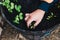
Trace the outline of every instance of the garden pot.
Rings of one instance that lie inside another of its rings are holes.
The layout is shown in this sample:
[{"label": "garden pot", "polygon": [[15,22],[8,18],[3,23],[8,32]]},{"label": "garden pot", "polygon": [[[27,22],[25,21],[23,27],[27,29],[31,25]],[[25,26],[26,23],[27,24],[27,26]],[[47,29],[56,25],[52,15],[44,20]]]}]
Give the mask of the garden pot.
[{"label": "garden pot", "polygon": [[[24,34],[38,35],[40,35],[40,37],[45,36],[43,35],[47,35],[51,33],[51,31],[52,31],[58,26],[54,26],[60,23],[60,18],[59,20],[60,16],[60,10],[59,12],[60,9],[56,7],[58,6],[55,5],[49,9],[50,10],[46,13],[45,14],[40,24],[34,29],[27,28],[27,27],[26,23],[24,19],[25,17],[25,13],[28,12],[30,13],[31,12],[37,9],[38,4],[39,5],[38,3],[36,7],[36,5],[33,4],[31,5],[32,9],[28,10],[28,8],[27,9],[26,5],[28,6],[29,2],[28,1],[28,5],[26,2],[21,2],[23,3],[21,6],[22,6],[21,12],[23,13],[23,20],[21,20],[20,19],[19,24],[17,24],[13,22],[15,19],[16,15],[19,15],[19,11],[18,13],[14,8],[12,13],[8,11],[8,9],[4,6],[1,5],[1,13],[3,17],[7,22],[8,23],[13,27],[15,28]],[[16,2],[11,0],[10,1],[17,5],[20,5],[22,3],[20,2]],[[53,16],[49,19],[47,19],[49,15],[50,17],[51,15]],[[32,6],[33,5],[35,6],[34,10]],[[24,3],[26,3],[26,4],[25,6]],[[33,2],[34,2],[34,1],[33,0]],[[57,4],[58,4],[58,3],[57,2]],[[24,7],[25,7],[25,8],[24,9]]]}]

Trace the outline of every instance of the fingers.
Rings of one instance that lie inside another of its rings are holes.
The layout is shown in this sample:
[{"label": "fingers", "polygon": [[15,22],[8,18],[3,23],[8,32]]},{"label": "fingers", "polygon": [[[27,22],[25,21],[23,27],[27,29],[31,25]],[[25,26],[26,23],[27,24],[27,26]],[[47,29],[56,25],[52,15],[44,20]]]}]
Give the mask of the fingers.
[{"label": "fingers", "polygon": [[24,15],[27,17],[25,17],[25,21],[29,18],[29,14],[28,13]]},{"label": "fingers", "polygon": [[25,14],[26,18],[25,16],[25,20],[27,23],[27,27],[29,28],[30,25],[33,20],[30,15],[31,14],[26,13],[28,14]]},{"label": "fingers", "polygon": [[29,27],[33,21],[35,21],[34,28],[42,21],[40,20],[36,20],[36,18],[34,18],[29,14],[28,13],[24,16],[26,16],[25,19],[26,23],[27,21],[27,25],[28,29]]},{"label": "fingers", "polygon": [[27,23],[28,29],[31,24],[33,20],[34,19],[29,18],[27,21]]},{"label": "fingers", "polygon": [[40,19],[39,21],[38,19],[34,25],[34,29],[37,25],[38,27],[39,22],[40,24]]},{"label": "fingers", "polygon": [[25,16],[25,21],[27,22],[27,26],[29,29],[29,27],[33,21],[36,21],[35,25],[34,23],[34,28],[41,22],[39,20],[35,20],[30,16],[31,15],[27,13],[26,15],[25,13],[26,18]]}]

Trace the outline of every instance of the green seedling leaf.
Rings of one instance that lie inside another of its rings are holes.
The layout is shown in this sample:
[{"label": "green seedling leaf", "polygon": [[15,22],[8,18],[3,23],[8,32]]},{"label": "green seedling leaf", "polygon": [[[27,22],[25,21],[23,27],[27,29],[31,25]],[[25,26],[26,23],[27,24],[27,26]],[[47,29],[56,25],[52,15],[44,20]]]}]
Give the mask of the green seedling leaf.
[{"label": "green seedling leaf", "polygon": [[10,10],[8,11],[12,13],[14,11]]},{"label": "green seedling leaf", "polygon": [[11,2],[11,9],[14,9],[14,3]]},{"label": "green seedling leaf", "polygon": [[50,16],[49,14],[49,16],[45,19],[50,20],[53,16],[54,18],[54,15],[52,11]]},{"label": "green seedling leaf", "polygon": [[15,9],[19,12],[20,12],[21,6],[20,5],[16,6],[18,5],[15,5]]},{"label": "green seedling leaf", "polygon": [[5,2],[1,3],[4,4],[2,5],[8,8],[11,6],[7,3]]},{"label": "green seedling leaf", "polygon": [[23,13],[20,13],[19,16],[20,20],[23,20]]},{"label": "green seedling leaf", "polygon": [[31,28],[32,30],[34,26],[31,26]]},{"label": "green seedling leaf", "polygon": [[48,20],[49,20],[49,18],[45,18]]},{"label": "green seedling leaf", "polygon": [[6,4],[5,2],[2,3],[4,7]]},{"label": "green seedling leaf", "polygon": [[9,5],[5,6],[8,8],[6,9],[10,9],[11,6]]},{"label": "green seedling leaf", "polygon": [[12,13],[11,7],[8,3],[4,2],[3,1],[3,6],[5,6],[8,10],[8,11]]},{"label": "green seedling leaf", "polygon": [[51,18],[51,16],[48,16],[48,18]]},{"label": "green seedling leaf", "polygon": [[10,2],[10,0],[5,0],[5,2],[9,4]]},{"label": "green seedling leaf", "polygon": [[52,16],[55,14],[51,13]]},{"label": "green seedling leaf", "polygon": [[56,7],[60,8],[60,2],[56,5],[59,5]]},{"label": "green seedling leaf", "polygon": [[13,12],[12,9],[8,8],[8,11],[12,13]]},{"label": "green seedling leaf", "polygon": [[53,16],[47,16],[49,17],[45,19],[49,20],[51,20],[49,19]]},{"label": "green seedling leaf", "polygon": [[35,21],[33,21],[29,27],[31,29],[35,28],[34,27]]},{"label": "green seedling leaf", "polygon": [[19,24],[19,17],[18,14],[15,18],[15,20],[13,22],[17,24]]}]

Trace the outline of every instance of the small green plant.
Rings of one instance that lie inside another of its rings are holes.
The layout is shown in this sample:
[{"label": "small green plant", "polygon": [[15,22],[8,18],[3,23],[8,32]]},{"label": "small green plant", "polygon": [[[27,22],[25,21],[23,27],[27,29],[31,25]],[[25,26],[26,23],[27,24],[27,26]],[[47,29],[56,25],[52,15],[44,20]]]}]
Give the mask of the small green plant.
[{"label": "small green plant", "polygon": [[29,27],[31,28],[29,29],[34,29],[34,27],[35,21],[33,21]]},{"label": "small green plant", "polygon": [[16,16],[14,21],[13,22],[17,24],[19,24],[19,21],[22,20],[23,20],[23,13],[20,13],[20,14]]},{"label": "small green plant", "polygon": [[19,16],[20,20],[23,20],[23,13],[20,13]]},{"label": "small green plant", "polygon": [[[13,20],[14,23],[19,24],[19,20],[23,20],[23,13],[21,11],[21,5],[17,5],[12,2],[9,0],[2,0],[2,2],[0,2],[0,6],[1,5],[7,8],[10,13],[14,12],[13,11],[14,8],[18,13],[18,15],[16,15],[15,20]],[[17,2],[19,1],[15,0],[13,1]]]},{"label": "small green plant", "polygon": [[12,22],[19,24],[19,18],[18,14],[15,18],[16,19]]},{"label": "small green plant", "polygon": [[21,6],[19,5],[15,5],[15,9],[19,12],[20,12]]},{"label": "small green plant", "polygon": [[51,15],[50,15],[45,19],[49,20],[57,16],[52,13],[54,12],[51,12]]},{"label": "small green plant", "polygon": [[7,8],[9,12],[13,13],[12,12],[14,11],[11,11],[15,8],[16,11],[20,12],[21,8],[21,5],[16,5],[12,2],[9,1],[11,0],[3,0],[5,1],[1,2],[0,3],[1,4]]},{"label": "small green plant", "polygon": [[60,8],[60,2],[56,5],[59,5],[56,7]]}]

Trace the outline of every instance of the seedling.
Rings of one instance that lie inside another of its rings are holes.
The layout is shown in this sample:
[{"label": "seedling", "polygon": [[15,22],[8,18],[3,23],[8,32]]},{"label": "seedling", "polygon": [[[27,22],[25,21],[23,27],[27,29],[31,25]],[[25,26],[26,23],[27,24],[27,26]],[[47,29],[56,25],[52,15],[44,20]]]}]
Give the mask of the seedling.
[{"label": "seedling", "polygon": [[17,24],[19,24],[19,21],[22,20],[23,20],[23,13],[20,13],[20,14],[16,16],[14,21],[13,22]]},{"label": "seedling", "polygon": [[33,21],[29,27],[30,29],[34,29],[34,27],[35,21]]},{"label": "seedling", "polygon": [[45,19],[49,20],[57,16],[52,13],[54,12],[51,12],[51,15],[50,15]]},{"label": "seedling", "polygon": [[15,20],[13,22],[17,24],[19,24],[19,17],[18,14],[15,18]]},{"label": "seedling", "polygon": [[58,8],[60,8],[60,1],[58,4]]},{"label": "seedling", "polygon": [[20,20],[23,20],[23,13],[20,13],[19,16]]},{"label": "seedling", "polygon": [[20,12],[21,6],[19,5],[15,5],[15,9],[19,12]]}]

